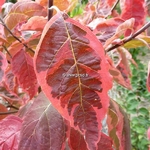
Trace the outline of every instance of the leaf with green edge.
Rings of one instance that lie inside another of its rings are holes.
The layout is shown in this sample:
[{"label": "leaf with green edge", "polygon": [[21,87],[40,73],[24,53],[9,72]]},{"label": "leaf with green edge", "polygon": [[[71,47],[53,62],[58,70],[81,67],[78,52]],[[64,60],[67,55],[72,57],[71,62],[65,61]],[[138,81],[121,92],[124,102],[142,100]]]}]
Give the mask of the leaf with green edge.
[{"label": "leaf with green edge", "polygon": [[88,28],[69,18],[67,14],[57,13],[47,24],[44,29],[42,36],[36,50],[35,58],[35,68],[38,80],[43,90],[46,95],[50,100],[54,106],[60,113],[66,119],[70,121],[72,127],[79,130],[84,135],[89,149],[92,150],[96,149],[96,145],[100,138],[101,122],[105,115],[109,104],[109,99],[107,93],[111,86],[111,77],[108,70],[109,65],[105,57],[104,50],[101,44],[98,40]]},{"label": "leaf with green edge", "polygon": [[145,9],[145,0],[124,0],[122,1],[121,2],[121,8],[122,12],[121,15],[122,19],[127,20],[131,18],[134,18],[135,20],[134,29],[137,29],[143,25],[145,21],[146,12]]},{"label": "leaf with green edge", "polygon": [[42,150],[46,150],[50,149],[57,150],[62,150],[64,149],[67,131],[65,121],[55,108],[53,107],[47,98],[43,93],[40,93],[36,99],[34,99],[33,103],[30,107],[23,120],[23,124],[21,130],[19,148],[17,149],[26,150],[31,150],[35,149]]},{"label": "leaf with green edge", "polygon": [[[20,23],[24,22],[25,21],[29,18],[35,16],[42,16],[46,17],[47,16],[47,12],[44,7],[35,2],[31,1],[20,1],[22,2],[18,2],[14,4],[9,12],[4,19],[7,26],[10,30],[14,29],[14,27],[15,27]],[[6,33],[7,35],[8,33],[5,29]]]},{"label": "leaf with green edge", "polygon": [[19,117],[11,115],[12,116],[9,116],[0,121],[0,149],[3,150],[18,150],[19,141],[20,131],[22,123],[22,121]]},{"label": "leaf with green edge", "polygon": [[8,65],[5,55],[0,51],[0,84],[4,79],[5,75],[5,71]]},{"label": "leaf with green edge", "polygon": [[12,59],[12,70],[14,74],[17,78],[21,87],[22,87],[24,91],[25,91],[29,94],[30,98],[30,99],[34,97],[38,90],[39,84],[38,86],[37,80],[33,66],[33,61],[32,57],[28,54],[22,49],[20,51],[16,53]]},{"label": "leaf with green edge", "polygon": [[[112,118],[108,118],[110,119],[108,123],[109,123],[108,126],[110,125],[111,131],[109,134],[114,134],[113,132],[115,132],[115,134],[114,139],[113,138],[115,145],[116,143],[117,142],[117,146],[118,146],[118,139],[119,141],[119,147],[117,147],[115,147],[119,150],[130,150],[131,148],[130,131],[130,125],[127,114],[124,111],[119,105],[118,103],[111,99],[110,104],[110,108],[112,111],[110,112],[113,112],[113,116],[109,116]],[[118,118],[118,120],[117,125],[115,121],[113,123],[113,120],[111,120],[116,118],[116,114]],[[115,137],[117,134],[117,141],[116,140],[115,142],[116,138]],[[115,116],[115,118],[113,118],[114,114]],[[109,131],[109,126],[108,129]],[[115,125],[112,125],[113,124]]]}]

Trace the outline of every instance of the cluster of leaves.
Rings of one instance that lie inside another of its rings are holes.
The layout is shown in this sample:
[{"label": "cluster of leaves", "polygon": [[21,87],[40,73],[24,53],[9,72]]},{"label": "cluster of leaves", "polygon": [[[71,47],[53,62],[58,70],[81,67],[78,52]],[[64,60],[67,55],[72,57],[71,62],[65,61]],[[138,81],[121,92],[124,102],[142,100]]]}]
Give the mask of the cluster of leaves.
[{"label": "cluster of leaves", "polygon": [[[118,102],[126,111],[129,115],[131,127],[131,140],[134,150],[146,150],[149,144],[147,137],[146,139],[146,134],[147,130],[150,125],[150,118],[149,109],[150,98],[149,100],[150,95],[147,90],[146,87],[146,70],[147,66],[143,63],[141,59],[146,58],[147,51],[144,47],[142,48],[131,49],[130,52],[132,55],[137,64],[137,66],[131,65],[132,75],[131,82],[132,86],[132,90],[127,90],[120,86],[118,86],[116,90],[116,95],[118,92],[119,97],[117,98]],[[145,49],[145,51],[142,50]]]},{"label": "cluster of leaves", "polygon": [[[14,4],[6,3],[4,0],[0,2],[0,8],[1,14],[0,23],[0,94],[1,100],[0,111],[0,148],[4,150],[12,149],[27,150],[38,149],[42,150],[51,149],[59,150],[64,149],[70,149],[75,150],[79,149],[90,150],[114,150],[131,150],[129,121],[127,116],[121,107],[113,100],[109,98],[108,91],[112,86],[113,81],[129,89],[132,88],[130,81],[131,71],[130,72],[129,62],[136,64],[128,49],[137,47],[146,46],[150,43],[150,38],[144,31],[150,23],[144,26],[146,17],[145,0],[108,0],[104,1],[90,0],[84,4],[84,10],[80,13],[78,1],[64,0],[61,4],[59,0],[50,1],[46,0],[19,0]],[[105,117],[108,128],[108,134],[102,133],[102,122]],[[48,4],[58,6],[52,7],[47,14]],[[150,79],[148,74],[147,86],[149,90],[150,84]],[[51,14],[53,8],[57,9],[52,18]],[[119,5],[121,11],[117,13],[116,5]],[[73,18],[72,20],[68,14]]]}]

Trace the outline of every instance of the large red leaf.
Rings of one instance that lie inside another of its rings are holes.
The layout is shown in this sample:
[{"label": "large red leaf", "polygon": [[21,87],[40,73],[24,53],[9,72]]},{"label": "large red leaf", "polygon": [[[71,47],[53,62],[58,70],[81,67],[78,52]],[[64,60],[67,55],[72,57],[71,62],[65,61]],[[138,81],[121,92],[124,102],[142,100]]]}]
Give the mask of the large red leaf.
[{"label": "large red leaf", "polygon": [[33,66],[33,61],[31,57],[22,49],[17,53],[16,53],[14,57],[12,59],[12,70],[15,76],[18,78],[20,85],[23,89],[23,90],[27,91],[31,99],[35,94],[36,94],[38,89],[38,85],[36,77]]},{"label": "large red leaf", "polygon": [[134,24],[135,29],[136,29],[144,24],[145,20],[145,14],[146,16],[145,9],[145,0],[124,0],[122,1],[121,2],[121,11],[122,9],[121,17],[125,20],[132,18],[136,19],[135,20],[135,26]]},{"label": "large red leaf", "polygon": [[18,150],[19,139],[20,133],[20,129],[22,124],[22,120],[19,118],[15,116],[8,116],[8,117],[0,121],[0,149],[3,150]]},{"label": "large red leaf", "polygon": [[35,68],[37,73],[37,77],[42,89],[47,96],[55,107],[66,119],[70,121],[71,125],[80,131],[85,137],[88,144],[88,148],[92,150],[96,149],[96,144],[99,140],[99,131],[101,128],[101,121],[104,117],[106,113],[109,103],[107,92],[111,85],[111,78],[108,72],[108,64],[105,57],[103,48],[101,44],[98,40],[89,29],[72,20],[65,14],[58,13],[48,22],[43,32],[42,37],[37,47],[35,58]]},{"label": "large red leaf", "polygon": [[8,65],[5,55],[1,52],[0,53],[0,84],[2,82],[4,77],[5,73],[4,73]]},{"label": "large red leaf", "polygon": [[66,137],[66,128],[65,121],[58,112],[50,103],[43,93],[40,93],[36,99],[34,99],[33,104],[30,106],[28,111],[25,116],[23,121],[23,125],[21,131],[20,141],[19,148],[21,150],[46,150],[50,149],[55,150],[63,150],[65,145],[64,144]]}]

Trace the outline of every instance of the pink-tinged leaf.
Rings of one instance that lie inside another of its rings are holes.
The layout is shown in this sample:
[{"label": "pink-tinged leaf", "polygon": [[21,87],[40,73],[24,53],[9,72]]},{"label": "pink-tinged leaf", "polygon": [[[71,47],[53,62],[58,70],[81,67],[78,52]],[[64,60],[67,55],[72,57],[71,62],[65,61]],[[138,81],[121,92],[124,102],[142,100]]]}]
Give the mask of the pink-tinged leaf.
[{"label": "pink-tinged leaf", "polygon": [[42,31],[44,27],[47,22],[47,19],[41,16],[34,16],[30,18],[27,22],[28,23],[26,23],[21,26],[21,30],[23,31],[24,30],[31,30]]},{"label": "pink-tinged leaf", "polygon": [[[11,30],[15,28],[19,23],[21,23],[25,22],[28,18],[35,16],[45,16],[43,17],[47,16],[47,12],[44,7],[32,1],[21,1],[23,2],[19,2],[15,3],[9,12],[6,16],[5,18],[5,22],[9,29]],[[9,33],[7,32],[6,32],[7,34]]]},{"label": "pink-tinged leaf", "polygon": [[123,110],[115,101],[111,100],[110,103],[110,109],[108,113],[108,120],[107,118],[108,130],[109,134],[113,141],[115,148],[121,150],[130,150],[131,148],[130,131],[130,124],[128,118],[128,117]]},{"label": "pink-tinged leaf", "polygon": [[145,10],[145,0],[124,0],[122,1],[121,2],[121,8],[122,12],[121,15],[122,19],[127,20],[131,18],[134,18],[135,20],[134,30],[135,29],[136,29],[140,27],[144,24],[145,20],[146,13]]},{"label": "pink-tinged leaf", "polygon": [[20,99],[16,94],[8,90],[6,86],[5,88],[5,85],[1,85],[0,88],[0,96],[9,101],[19,101]]},{"label": "pink-tinged leaf", "polygon": [[150,126],[148,130],[147,131],[147,135],[149,141],[150,139]]},{"label": "pink-tinged leaf", "polygon": [[125,35],[129,30],[133,31],[134,23],[135,23],[135,19],[134,18],[130,18],[132,19],[127,20],[118,26],[115,33],[112,37],[107,40],[104,46],[104,48],[108,48],[106,47],[110,44],[114,44],[112,42],[117,39],[121,37],[121,36],[125,36]]},{"label": "pink-tinged leaf", "polygon": [[83,136],[79,131],[74,129],[75,128],[71,128],[70,135],[68,143],[69,143],[70,150],[80,150],[78,149],[84,150],[88,150],[87,145]]},{"label": "pink-tinged leaf", "polygon": [[0,0],[0,11],[1,13],[2,6],[5,2],[5,0]]},{"label": "pink-tinged leaf", "polygon": [[123,76],[125,83],[126,81],[126,86],[128,89],[132,89],[131,82],[130,83],[130,78],[129,77],[131,76],[131,72],[130,69],[129,64],[126,53],[122,47],[117,49],[119,50],[118,51],[120,55],[120,60],[117,65],[116,67],[120,72],[122,74],[122,78]]},{"label": "pink-tinged leaf", "polygon": [[14,74],[17,78],[21,87],[27,92],[28,92],[28,93],[30,97],[30,99],[37,93],[38,89],[38,85],[36,77],[33,66],[33,61],[31,57],[32,56],[29,56],[22,48],[12,59],[12,70]]},{"label": "pink-tinged leaf", "polygon": [[68,120],[70,121],[72,127],[79,130],[85,137],[87,143],[90,150],[95,150],[100,137],[101,123],[100,123],[106,114],[109,103],[107,92],[111,87],[111,77],[108,70],[108,63],[105,57],[104,50],[101,44],[98,40],[88,28],[69,18],[67,14],[58,13],[49,21],[45,27],[41,38],[36,50],[35,59],[35,68],[38,80],[44,92],[58,111]]},{"label": "pink-tinged leaf", "polygon": [[0,84],[3,80],[5,75],[5,71],[8,65],[5,55],[0,51]]},{"label": "pink-tinged leaf", "polygon": [[0,121],[0,149],[3,150],[18,150],[19,139],[20,133],[20,129],[22,124],[22,120],[19,118],[15,116],[8,116],[8,117],[3,119],[3,120]]},{"label": "pink-tinged leaf", "polygon": [[98,150],[113,150],[112,145],[113,142],[112,142],[111,138],[103,133],[101,133],[101,138],[99,142],[98,143]]},{"label": "pink-tinged leaf", "polygon": [[108,20],[102,21],[96,26],[96,27],[93,32],[98,38],[101,42],[105,43],[105,41],[106,41],[114,35],[118,26],[124,22],[121,18],[115,17],[117,18],[106,19]]},{"label": "pink-tinged leaf", "polygon": [[21,131],[20,141],[19,148],[21,150],[32,150],[36,149],[41,150],[46,150],[50,149],[55,150],[63,150],[65,145],[64,145],[66,138],[66,128],[65,121],[55,108],[51,105],[49,101],[45,96],[43,93],[40,93],[36,99],[34,99],[33,103],[30,107],[25,117],[24,116],[23,125]]},{"label": "pink-tinged leaf", "polygon": [[[2,104],[0,102],[0,113],[7,112],[8,111],[6,107]],[[7,116],[5,115],[0,114],[0,120],[1,120]]]}]

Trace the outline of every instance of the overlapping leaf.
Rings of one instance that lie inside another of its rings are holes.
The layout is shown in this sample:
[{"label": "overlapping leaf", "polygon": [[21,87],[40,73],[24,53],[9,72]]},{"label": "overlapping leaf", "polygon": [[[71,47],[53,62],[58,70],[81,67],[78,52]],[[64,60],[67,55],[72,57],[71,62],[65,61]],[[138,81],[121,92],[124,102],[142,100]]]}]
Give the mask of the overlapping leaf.
[{"label": "overlapping leaf", "polygon": [[127,19],[133,18],[135,19],[135,23],[134,28],[136,29],[140,27],[144,24],[145,20],[145,14],[146,16],[145,7],[145,0],[125,0],[121,1],[121,11],[122,9],[121,17],[125,20],[129,20]]},{"label": "overlapping leaf", "polygon": [[96,27],[93,32],[98,38],[101,42],[105,43],[105,41],[106,41],[112,37],[116,32],[117,27],[124,22],[121,18],[116,18],[118,17],[109,19],[99,22],[99,23]]},{"label": "overlapping leaf", "polygon": [[27,92],[28,92],[28,93],[31,99],[36,94],[38,89],[38,85],[36,77],[33,66],[33,59],[22,49],[17,53],[16,53],[12,60],[12,68],[14,75],[18,78],[20,86]]},{"label": "overlapping leaf", "polygon": [[8,65],[5,55],[1,52],[0,53],[0,84],[2,82],[5,75],[5,71]]},{"label": "overlapping leaf", "polygon": [[131,149],[130,132],[130,128],[129,121],[127,116],[123,110],[115,101],[111,100],[110,104],[110,108],[108,114],[108,119],[107,119],[109,134],[110,136],[113,140],[114,145],[117,150],[129,150]]},{"label": "overlapping leaf", "polygon": [[22,120],[19,118],[15,116],[8,116],[8,117],[0,121],[0,149],[3,150],[18,150],[19,139],[20,133],[20,129],[22,124]]},{"label": "overlapping leaf", "polygon": [[37,77],[42,89],[52,103],[56,108],[66,119],[70,121],[71,125],[80,131],[85,137],[89,149],[92,150],[96,149],[96,144],[100,138],[99,131],[101,127],[100,121],[102,120],[106,113],[108,105],[108,99],[107,92],[111,85],[110,78],[108,71],[108,65],[104,53],[103,47],[97,39],[90,30],[76,22],[71,19],[65,14],[57,13],[48,23],[45,28],[43,32],[42,37],[36,51],[35,60],[35,68],[37,73]]},{"label": "overlapping leaf", "polygon": [[[7,109],[4,105],[0,103],[0,113],[7,112]],[[6,117],[6,115],[2,115],[1,113],[0,117],[0,121],[1,120]]]},{"label": "overlapping leaf", "polygon": [[21,134],[19,148],[21,150],[31,150],[35,149],[44,150],[52,149],[55,150],[59,150],[64,149],[64,144],[66,137],[66,128],[65,121],[55,108],[51,105],[49,101],[45,96],[43,93],[40,93],[36,99],[34,99],[33,103],[30,107],[27,113],[24,118],[23,125],[21,130]]},{"label": "overlapping leaf", "polygon": [[44,18],[47,14],[47,11],[45,10],[43,6],[39,5],[39,4],[32,1],[21,1],[23,2],[19,2],[15,3],[10,11],[6,16],[5,18],[5,22],[8,27],[10,30],[14,29],[15,26],[19,24],[17,23],[22,23],[26,21],[29,18],[35,16],[44,16]]},{"label": "overlapping leaf", "polygon": [[71,150],[80,150],[78,149],[88,150],[85,140],[83,136],[79,131],[74,129],[75,128],[71,128],[69,140],[68,143],[69,141],[69,146]]}]

